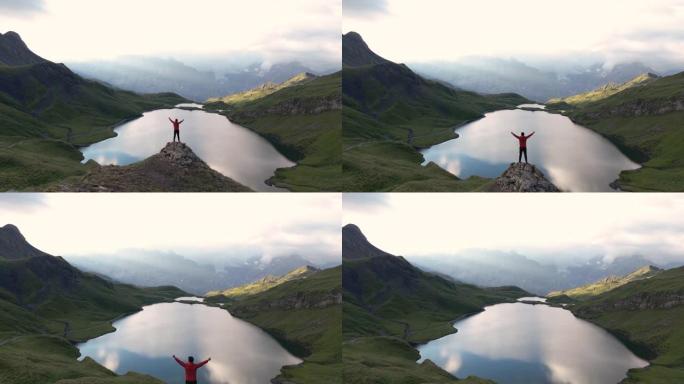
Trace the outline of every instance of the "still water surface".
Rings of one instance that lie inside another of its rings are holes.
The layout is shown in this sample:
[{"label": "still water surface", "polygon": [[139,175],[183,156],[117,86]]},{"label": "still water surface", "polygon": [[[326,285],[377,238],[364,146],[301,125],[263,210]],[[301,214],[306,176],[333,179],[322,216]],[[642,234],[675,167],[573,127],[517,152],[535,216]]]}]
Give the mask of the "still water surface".
[{"label": "still water surface", "polygon": [[456,376],[461,378],[473,375],[493,380],[500,384],[604,384],[617,383],[625,377],[627,370],[646,366],[647,362],[637,357],[608,332],[586,321],[576,318],[570,311],[542,304],[506,303],[486,307],[484,311],[456,322],[457,333],[437,339],[419,347],[420,360],[429,359]]},{"label": "still water surface", "polygon": [[516,109],[487,113],[484,118],[457,128],[458,138],[431,147],[422,151],[426,165],[430,160],[460,178],[467,178],[474,175],[491,178],[498,177],[513,162],[518,161],[518,141],[511,135],[511,131],[517,134],[536,132],[527,142],[529,162],[537,165],[560,190],[580,192],[601,191],[610,191],[610,183],[617,179],[622,170],[638,169],[639,165],[631,161],[606,139],[591,130],[573,123],[568,117],[539,110],[535,111]]},{"label": "still water surface", "polygon": [[[253,132],[239,125],[232,123],[224,116],[199,110],[187,110],[176,108],[147,112],[141,117],[121,125],[115,129],[117,136],[94,144],[81,149],[86,161],[92,159],[103,165],[124,165],[139,161],[157,153],[173,138],[173,129],[168,117],[184,120],[180,128],[180,139],[189,145],[196,154],[215,170],[257,191],[276,191],[281,189],[269,186],[264,181],[272,176],[277,168],[293,167],[295,164],[283,156],[265,139]],[[202,106],[197,104],[179,106],[192,107]]]},{"label": "still water surface", "polygon": [[183,369],[171,358],[173,354],[186,361],[188,355],[195,356],[196,363],[211,356],[212,361],[198,370],[200,383],[224,384],[268,384],[271,378],[277,376],[283,365],[299,364],[301,360],[287,352],[269,335],[255,326],[233,317],[225,310],[200,304],[187,304],[176,302],[156,304],[144,307],[142,311],[115,322],[116,331],[77,345],[83,357],[88,356],[116,373],[122,374],[133,371],[151,375],[171,384],[184,383]]}]

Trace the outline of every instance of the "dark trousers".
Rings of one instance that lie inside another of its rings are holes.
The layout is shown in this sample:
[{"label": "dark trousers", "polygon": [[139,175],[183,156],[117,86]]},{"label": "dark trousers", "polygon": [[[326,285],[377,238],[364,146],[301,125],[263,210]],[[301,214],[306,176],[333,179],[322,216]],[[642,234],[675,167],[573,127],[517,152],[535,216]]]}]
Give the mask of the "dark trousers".
[{"label": "dark trousers", "polygon": [[173,136],[173,140],[175,143],[176,137],[178,138],[178,142],[180,142],[180,138],[179,131],[175,130]]},{"label": "dark trousers", "polygon": [[519,161],[517,162],[521,162],[523,154],[524,154],[525,162],[526,163],[528,163],[527,154],[527,149],[525,148],[520,148],[519,151]]},{"label": "dark trousers", "polygon": [[197,381],[187,381],[186,379],[185,383],[188,384],[197,384]]}]

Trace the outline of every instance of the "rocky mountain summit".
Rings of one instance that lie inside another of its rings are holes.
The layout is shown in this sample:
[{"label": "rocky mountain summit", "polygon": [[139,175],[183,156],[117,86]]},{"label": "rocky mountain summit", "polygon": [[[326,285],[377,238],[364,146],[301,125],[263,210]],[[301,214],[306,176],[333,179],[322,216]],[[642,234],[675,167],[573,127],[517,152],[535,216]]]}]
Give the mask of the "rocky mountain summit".
[{"label": "rocky mountain summit", "polygon": [[9,66],[18,66],[34,64],[46,62],[46,60],[32,52],[17,33],[12,31],[9,31],[4,34],[0,34],[0,63]]},{"label": "rocky mountain summit", "polygon": [[0,259],[13,260],[22,259],[40,256],[48,256],[48,255],[29,244],[17,227],[11,224],[8,224],[0,228]]},{"label": "rocky mountain summit", "polygon": [[544,174],[532,164],[520,163],[512,163],[506,171],[500,176],[495,179],[489,191],[494,192],[561,192],[558,188],[546,178]]},{"label": "rocky mountain summit", "polygon": [[176,191],[199,192],[246,192],[252,190],[247,187],[231,179],[212,169],[201,159],[185,143],[168,143],[159,153],[139,162],[124,166],[111,165],[103,166],[91,162],[93,169],[79,180],[63,182],[48,189],[53,191],[74,192],[172,192]]}]

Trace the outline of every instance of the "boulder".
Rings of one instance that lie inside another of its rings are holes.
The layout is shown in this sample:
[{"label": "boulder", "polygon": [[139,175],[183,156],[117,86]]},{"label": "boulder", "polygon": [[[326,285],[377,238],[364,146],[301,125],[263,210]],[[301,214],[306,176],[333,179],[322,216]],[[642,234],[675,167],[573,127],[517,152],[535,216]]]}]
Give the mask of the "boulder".
[{"label": "boulder", "polygon": [[512,163],[506,171],[500,176],[496,178],[488,191],[495,192],[561,192],[558,188],[546,178],[544,174],[532,164],[522,163]]}]

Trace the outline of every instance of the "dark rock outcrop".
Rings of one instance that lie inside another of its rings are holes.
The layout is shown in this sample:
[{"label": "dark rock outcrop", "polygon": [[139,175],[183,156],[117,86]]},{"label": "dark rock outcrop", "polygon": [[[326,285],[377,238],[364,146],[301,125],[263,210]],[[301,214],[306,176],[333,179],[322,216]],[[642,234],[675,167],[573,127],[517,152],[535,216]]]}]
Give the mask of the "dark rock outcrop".
[{"label": "dark rock outcrop", "polygon": [[0,34],[0,64],[11,66],[18,66],[35,64],[45,62],[47,61],[31,51],[16,32],[9,31],[4,34]]},{"label": "dark rock outcrop", "polygon": [[370,243],[361,231],[359,227],[353,224],[349,224],[343,227],[343,237],[342,254],[344,259],[359,259],[368,257],[385,256],[391,256],[391,255],[381,250]]},{"label": "dark rock outcrop", "polygon": [[343,40],[342,44],[343,48],[343,65],[352,67],[387,63],[388,61],[375,53],[370,49],[361,36],[355,32],[350,32],[343,35]]},{"label": "dark rock outcrop", "polygon": [[17,227],[11,224],[8,224],[3,227],[0,227],[0,259],[14,260],[40,256],[47,256],[49,255],[34,247],[26,240]]},{"label": "dark rock outcrop", "polygon": [[78,181],[66,181],[52,187],[48,190],[67,192],[246,192],[252,190],[247,187],[231,179],[212,169],[202,160],[185,143],[168,143],[159,153],[140,162],[124,166],[109,165],[105,166],[94,165],[93,169]]},{"label": "dark rock outcrop", "polygon": [[494,192],[559,192],[560,190],[544,176],[544,174],[533,165],[524,163],[512,163],[506,171],[500,176],[495,179],[493,184],[490,186],[489,191]]},{"label": "dark rock outcrop", "polygon": [[274,310],[288,311],[293,310],[325,308],[335,305],[342,305],[342,292],[336,290],[329,292],[317,292],[309,294],[304,292],[296,292],[291,295],[268,301],[264,300],[252,305],[240,305],[231,307],[231,312],[238,317],[245,317],[255,313]]}]

